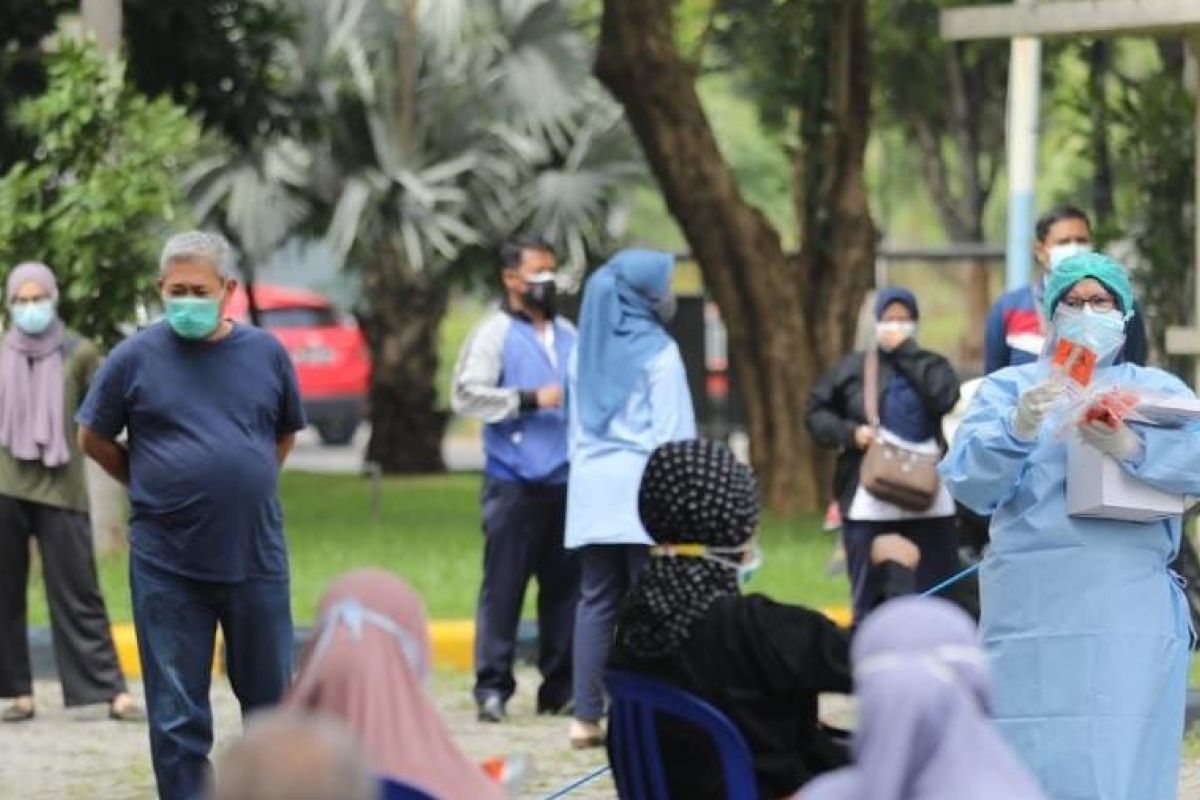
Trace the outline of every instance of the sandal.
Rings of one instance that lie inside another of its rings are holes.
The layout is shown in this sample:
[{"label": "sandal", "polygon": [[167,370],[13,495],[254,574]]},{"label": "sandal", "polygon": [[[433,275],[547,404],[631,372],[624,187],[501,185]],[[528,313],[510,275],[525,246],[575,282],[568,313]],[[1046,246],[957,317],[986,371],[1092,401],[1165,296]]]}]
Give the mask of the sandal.
[{"label": "sandal", "polygon": [[109,704],[108,716],[110,720],[121,722],[131,722],[129,723],[144,722],[146,719],[145,712],[132,702],[127,702],[118,709],[114,702]]},{"label": "sandal", "polygon": [[0,714],[0,722],[7,723],[17,723],[32,720],[35,716],[35,709],[33,705],[25,706],[19,703],[13,703]]}]

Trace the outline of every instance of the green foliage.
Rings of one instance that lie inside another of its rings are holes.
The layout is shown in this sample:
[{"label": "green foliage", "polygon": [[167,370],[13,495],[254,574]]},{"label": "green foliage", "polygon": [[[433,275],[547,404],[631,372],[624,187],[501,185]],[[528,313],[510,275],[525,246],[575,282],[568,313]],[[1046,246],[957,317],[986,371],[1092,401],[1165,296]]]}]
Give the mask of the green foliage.
[{"label": "green foliage", "polygon": [[1191,281],[1195,280],[1194,224],[1195,192],[1194,136],[1195,101],[1185,87],[1180,75],[1161,71],[1127,87],[1113,112],[1114,120],[1127,128],[1122,156],[1132,190],[1126,229],[1136,246],[1137,254],[1132,260],[1151,339],[1162,353],[1167,327],[1188,323],[1191,305]]},{"label": "green foliage", "polygon": [[124,0],[124,27],[130,79],[136,87],[149,96],[165,94],[197,113],[207,129],[218,131],[243,149],[263,137],[280,130],[291,130],[304,120],[311,99],[304,85],[296,85],[292,79],[291,43],[298,31],[299,16],[292,0],[189,0],[185,2],[163,2],[159,0]]},{"label": "green foliage", "polygon": [[184,157],[196,145],[197,129],[182,110],[165,99],[149,101],[127,84],[122,63],[102,57],[92,46],[63,40],[47,61],[48,87],[42,95],[23,104],[16,115],[16,126],[38,145],[34,154],[0,176],[0,264],[11,265],[23,260],[43,260],[55,270],[61,286],[61,313],[67,322],[85,334],[111,344],[118,336],[117,325],[132,318],[138,301],[152,289],[158,248],[164,226],[174,221],[179,209],[176,181]]},{"label": "green foliage", "polygon": [[38,94],[45,88],[45,78],[40,47],[42,40],[54,31],[59,14],[68,9],[79,7],[75,0],[6,0],[0,3],[0,173],[16,161],[25,157],[32,150],[32,143],[11,126],[9,118],[10,112],[24,99]]}]

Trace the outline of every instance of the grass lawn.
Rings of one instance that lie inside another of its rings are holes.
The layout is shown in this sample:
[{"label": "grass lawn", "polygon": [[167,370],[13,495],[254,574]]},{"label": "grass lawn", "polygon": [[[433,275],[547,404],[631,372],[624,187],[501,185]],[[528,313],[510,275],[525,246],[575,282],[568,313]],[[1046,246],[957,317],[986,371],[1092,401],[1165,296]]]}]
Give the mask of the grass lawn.
[{"label": "grass lawn", "polygon": [[[318,597],[333,577],[356,566],[378,566],[399,573],[423,595],[431,618],[472,617],[480,575],[482,544],[478,505],[479,475],[453,475],[383,480],[378,520],[373,519],[369,483],[356,476],[331,476],[287,471],[283,474],[281,487],[290,547],[293,609],[297,622],[312,622]],[[848,590],[844,576],[826,577],[824,570],[833,539],[820,531],[817,517],[802,516],[792,520],[766,519],[763,525],[764,564],[749,587],[784,600],[815,605],[839,605],[847,602]],[[101,582],[111,618],[115,621],[131,621],[126,555],[118,554],[100,559]],[[47,624],[40,574],[31,579],[30,614],[31,624]]]}]

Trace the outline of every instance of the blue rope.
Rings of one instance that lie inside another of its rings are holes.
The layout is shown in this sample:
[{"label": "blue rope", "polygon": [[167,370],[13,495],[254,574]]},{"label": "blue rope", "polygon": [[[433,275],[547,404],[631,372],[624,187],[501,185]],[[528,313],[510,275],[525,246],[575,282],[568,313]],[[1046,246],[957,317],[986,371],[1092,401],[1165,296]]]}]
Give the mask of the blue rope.
[{"label": "blue rope", "polygon": [[[546,796],[543,800],[558,800],[583,785],[605,774],[612,768],[608,765],[603,765]],[[923,592],[921,596],[929,596],[934,595],[974,573],[979,570],[981,564],[977,563],[964,569],[931,588]]]},{"label": "blue rope", "polygon": [[610,766],[607,764],[597,768],[591,772],[557,790],[542,800],[558,800],[581,786],[602,775],[610,770]]},{"label": "blue rope", "polygon": [[946,588],[958,582],[979,570],[981,565],[979,562],[968,567],[933,587],[921,593],[921,596],[929,596],[937,594]]}]

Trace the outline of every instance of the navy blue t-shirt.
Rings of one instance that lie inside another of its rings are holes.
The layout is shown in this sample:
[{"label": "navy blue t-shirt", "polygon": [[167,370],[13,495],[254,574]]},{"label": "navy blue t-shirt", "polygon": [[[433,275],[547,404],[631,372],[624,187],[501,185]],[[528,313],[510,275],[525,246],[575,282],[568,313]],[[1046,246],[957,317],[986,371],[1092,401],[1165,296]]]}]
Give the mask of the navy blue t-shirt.
[{"label": "navy blue t-shirt", "polygon": [[115,439],[123,429],[128,431],[131,514],[130,534],[133,555],[168,572],[208,581],[237,582],[249,579],[287,579],[288,565],[278,493],[277,438],[301,430],[305,424],[294,368],[285,349],[270,333],[237,324],[227,336],[214,342],[184,340],[163,323],[157,323],[120,344],[102,364],[75,419],[101,436]]}]

